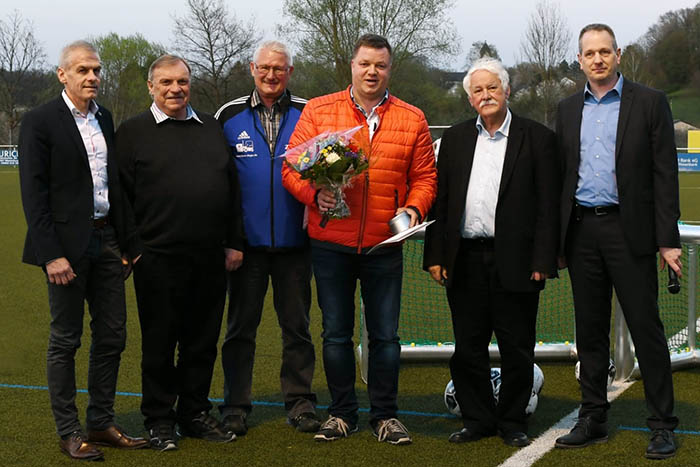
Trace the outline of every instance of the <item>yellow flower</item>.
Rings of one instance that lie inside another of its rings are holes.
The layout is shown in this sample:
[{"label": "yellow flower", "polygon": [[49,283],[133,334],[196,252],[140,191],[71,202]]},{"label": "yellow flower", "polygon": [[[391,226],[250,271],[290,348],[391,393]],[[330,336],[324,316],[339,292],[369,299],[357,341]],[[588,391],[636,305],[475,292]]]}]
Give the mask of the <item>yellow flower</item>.
[{"label": "yellow flower", "polygon": [[310,160],[310,158],[308,157],[303,157],[302,160],[303,163],[308,163]]}]

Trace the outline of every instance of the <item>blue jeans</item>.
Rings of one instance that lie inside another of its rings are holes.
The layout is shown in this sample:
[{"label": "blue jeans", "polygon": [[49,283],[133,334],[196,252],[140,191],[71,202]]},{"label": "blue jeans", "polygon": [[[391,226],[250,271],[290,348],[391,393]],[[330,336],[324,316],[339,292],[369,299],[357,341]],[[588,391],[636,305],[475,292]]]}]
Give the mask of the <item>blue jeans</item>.
[{"label": "blue jeans", "polygon": [[378,255],[361,255],[336,251],[314,246],[312,250],[312,261],[317,290],[318,302],[322,312],[323,336],[323,359],[327,382],[332,400],[329,410],[330,415],[342,418],[353,425],[357,423],[358,404],[355,389],[355,359],[352,340],[354,327],[355,293],[357,280],[360,280],[361,294],[365,309],[365,318],[368,331],[369,345],[368,391],[370,402],[370,423],[396,416],[400,349],[399,338],[397,333],[402,279],[402,248],[396,248]]}]

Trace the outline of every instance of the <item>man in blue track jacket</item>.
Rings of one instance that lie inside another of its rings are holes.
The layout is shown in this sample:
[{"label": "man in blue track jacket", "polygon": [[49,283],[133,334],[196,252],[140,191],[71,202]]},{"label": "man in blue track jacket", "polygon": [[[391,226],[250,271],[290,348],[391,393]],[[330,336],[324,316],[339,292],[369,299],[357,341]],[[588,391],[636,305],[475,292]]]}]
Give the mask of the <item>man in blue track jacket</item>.
[{"label": "man in blue track jacket", "polygon": [[310,285],[311,271],[308,238],[303,225],[304,207],[286,191],[281,182],[282,156],[306,101],[290,94],[286,87],[293,70],[291,55],[285,45],[276,41],[262,43],[255,53],[249,68],[256,84],[252,93],[224,104],[216,114],[233,152],[240,179],[244,228],[247,239],[244,262],[240,269],[229,274],[229,304],[226,336],[222,349],[222,360],[225,377],[224,402],[220,407],[225,427],[240,436],[247,432],[247,417],[251,410],[251,391],[256,332],[260,321],[269,279],[272,279],[275,309],[282,332],[283,350],[280,378],[289,424],[304,432],[316,432],[320,424],[315,413],[316,396],[311,390],[315,361],[315,354],[309,331]]}]

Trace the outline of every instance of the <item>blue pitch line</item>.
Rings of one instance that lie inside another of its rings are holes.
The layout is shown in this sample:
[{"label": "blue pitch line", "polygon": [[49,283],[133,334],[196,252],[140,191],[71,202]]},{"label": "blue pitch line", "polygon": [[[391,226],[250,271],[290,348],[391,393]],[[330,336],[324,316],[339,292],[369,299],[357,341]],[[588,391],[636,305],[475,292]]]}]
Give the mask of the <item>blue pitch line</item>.
[{"label": "blue pitch line", "polygon": [[[399,410],[397,414],[404,415],[424,417],[455,418],[457,417],[451,414],[435,413],[413,411],[403,410]],[[48,391],[48,386],[37,386],[0,383],[0,388],[23,389]],[[256,406],[273,407],[284,407],[284,403],[268,401],[252,401],[252,405]],[[118,391],[114,394],[121,396],[134,397],[142,397],[142,393],[127,392]],[[223,399],[219,398],[210,398],[209,400],[213,402],[223,402]],[[76,393],[88,393],[87,389],[77,389]],[[359,411],[367,413],[371,410],[367,408],[359,408]],[[328,405],[318,405],[317,409],[327,409]]]},{"label": "blue pitch line", "polygon": [[[635,427],[619,425],[618,429],[622,430],[635,431],[643,431],[648,432],[652,431],[648,428],[642,427]],[[679,430],[675,429],[673,433],[680,434],[700,435],[700,431],[686,430]]]}]

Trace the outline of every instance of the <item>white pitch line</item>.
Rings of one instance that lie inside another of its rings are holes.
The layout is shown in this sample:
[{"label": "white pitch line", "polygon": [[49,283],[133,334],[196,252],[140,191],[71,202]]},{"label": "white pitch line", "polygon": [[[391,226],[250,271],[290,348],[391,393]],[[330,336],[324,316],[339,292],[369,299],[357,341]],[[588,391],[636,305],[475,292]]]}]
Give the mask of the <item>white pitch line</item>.
[{"label": "white pitch line", "polygon": [[[532,465],[549,451],[554,448],[555,442],[557,438],[569,432],[574,425],[578,414],[578,408],[573,411],[561,419],[549,429],[538,437],[534,439],[530,445],[518,451],[497,467],[528,467]],[[608,401],[612,402],[615,399],[631,386],[635,381],[618,383],[614,384],[608,392]]]}]

